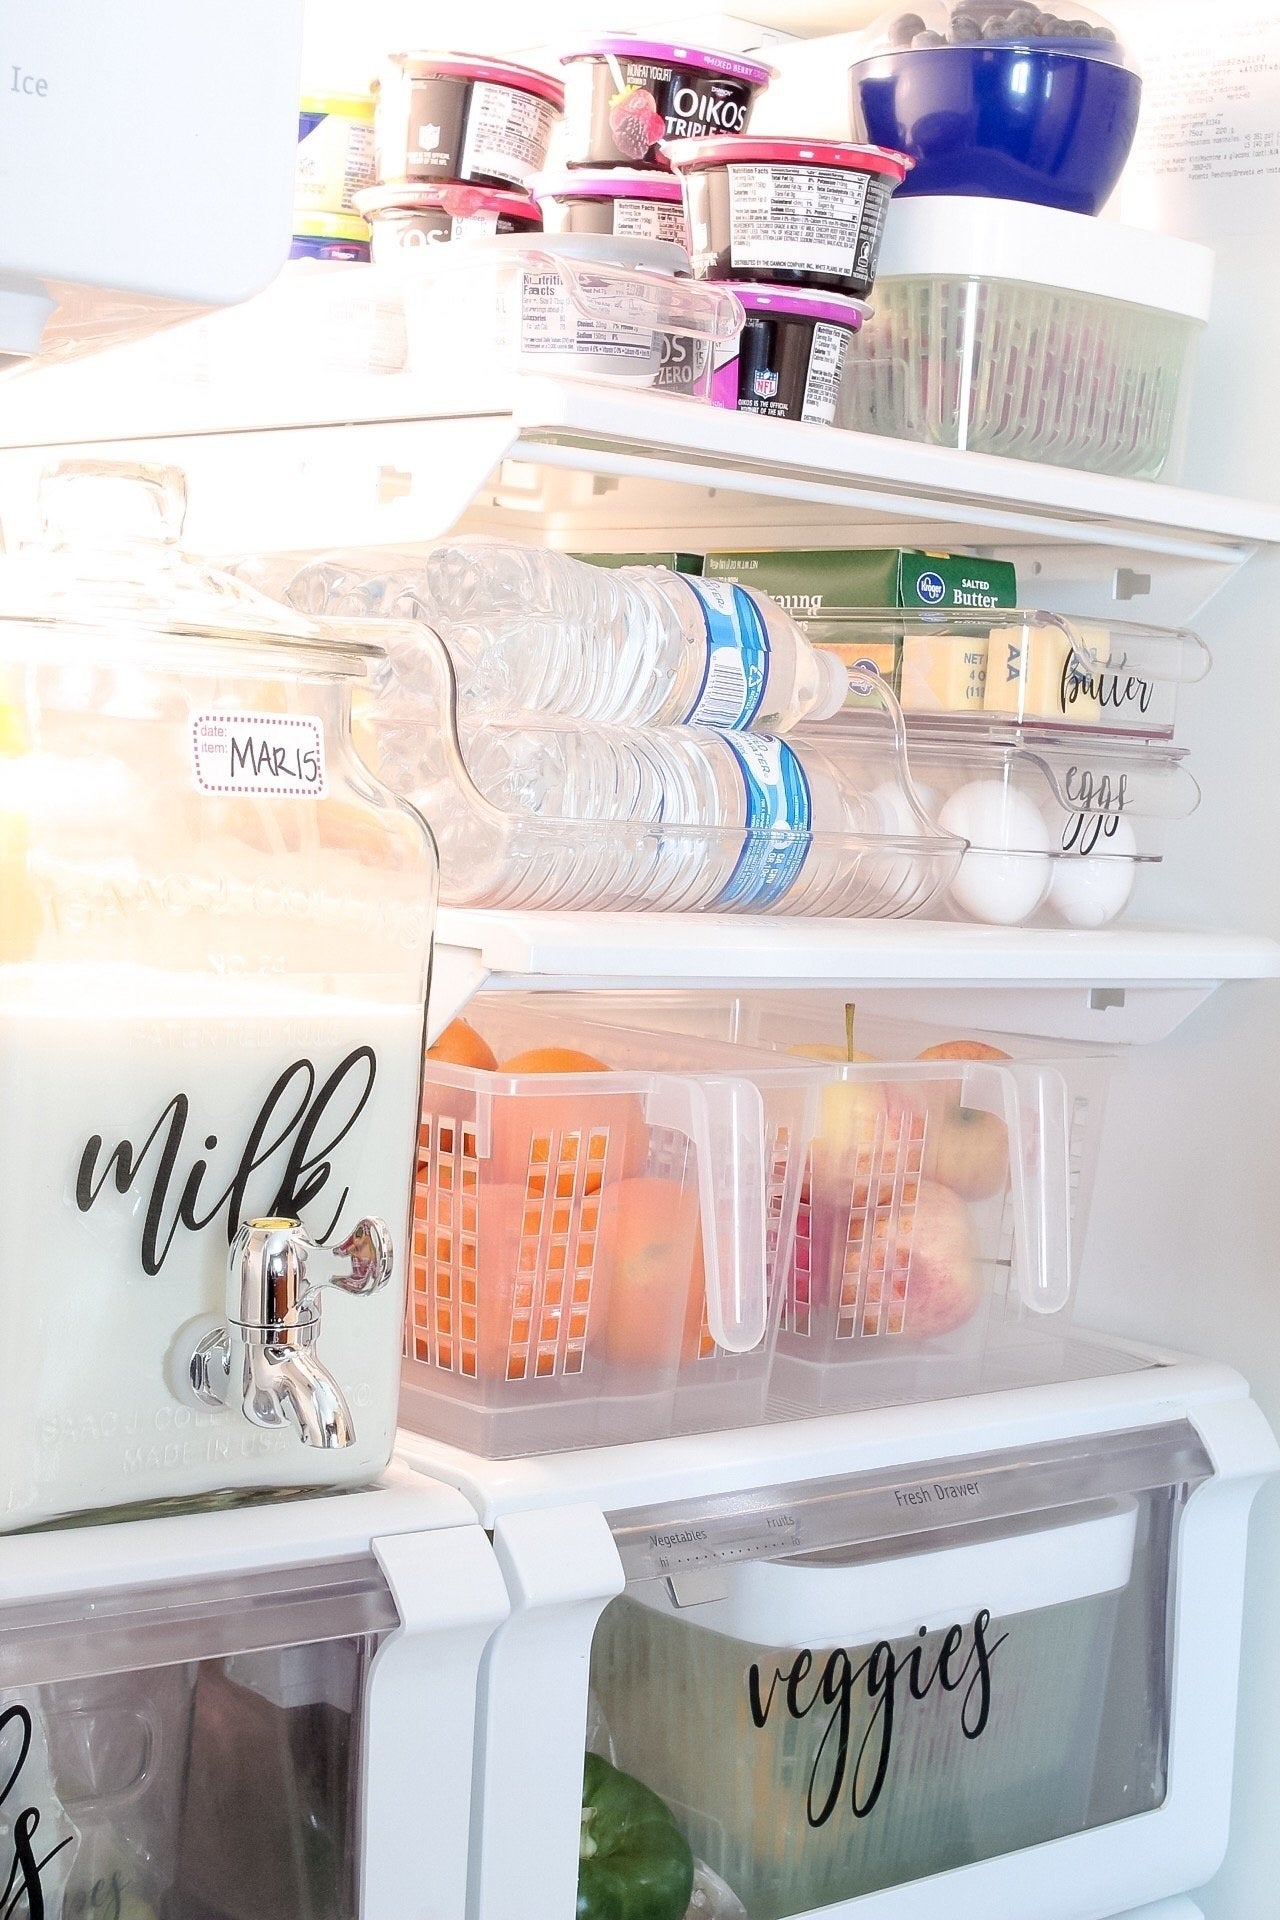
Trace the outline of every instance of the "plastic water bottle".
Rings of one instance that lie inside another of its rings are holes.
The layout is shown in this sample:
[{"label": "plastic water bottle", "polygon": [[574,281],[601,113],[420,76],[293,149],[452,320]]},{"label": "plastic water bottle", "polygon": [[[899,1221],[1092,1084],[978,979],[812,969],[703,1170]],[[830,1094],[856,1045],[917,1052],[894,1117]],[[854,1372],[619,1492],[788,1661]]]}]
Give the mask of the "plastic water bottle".
[{"label": "plastic water bottle", "polygon": [[730,582],[686,576],[662,567],[603,569],[542,548],[463,540],[435,548],[419,562],[387,566],[365,584],[331,560],[311,564],[294,581],[288,597],[306,612],[367,612],[373,589],[382,588],[381,614],[426,622],[441,636],[453,660],[464,718],[534,712],[642,726],[700,725],[734,731],[788,732],[800,723],[833,717],[844,704],[849,684],[847,667],[835,653],[814,648],[790,616],[763,596]]},{"label": "plastic water bottle", "polygon": [[[865,762],[866,787],[856,786],[826,752],[807,740],[799,749],[774,735],[718,733],[701,728],[634,729],[551,724],[474,727],[463,736],[463,755],[471,782],[493,806],[537,825],[541,849],[564,840],[566,859],[587,872],[591,905],[823,914],[892,914],[918,910],[937,886],[934,848],[924,819],[908,820],[909,804],[893,776],[892,753]],[[474,848],[494,904],[530,904],[521,867],[536,870],[532,839],[515,839],[498,867],[476,841]],[[447,883],[468,870],[473,826],[462,809],[433,809],[424,797],[439,838]],[[584,823],[588,830],[577,846],[566,833],[567,823]]]}]

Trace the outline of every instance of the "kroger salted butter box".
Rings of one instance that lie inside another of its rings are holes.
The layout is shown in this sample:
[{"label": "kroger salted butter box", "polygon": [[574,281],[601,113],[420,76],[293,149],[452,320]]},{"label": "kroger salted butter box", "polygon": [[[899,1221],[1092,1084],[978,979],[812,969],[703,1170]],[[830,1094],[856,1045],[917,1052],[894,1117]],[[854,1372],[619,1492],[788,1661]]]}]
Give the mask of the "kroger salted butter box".
[{"label": "kroger salted butter box", "polygon": [[704,568],[706,576],[729,578],[764,591],[793,615],[816,644],[835,646],[850,666],[873,667],[897,687],[900,673],[899,642],[894,636],[873,637],[862,631],[851,640],[839,617],[850,610],[927,608],[977,611],[1017,606],[1016,570],[1010,562],[902,549],[812,549],[808,550],[752,550],[707,553]]}]

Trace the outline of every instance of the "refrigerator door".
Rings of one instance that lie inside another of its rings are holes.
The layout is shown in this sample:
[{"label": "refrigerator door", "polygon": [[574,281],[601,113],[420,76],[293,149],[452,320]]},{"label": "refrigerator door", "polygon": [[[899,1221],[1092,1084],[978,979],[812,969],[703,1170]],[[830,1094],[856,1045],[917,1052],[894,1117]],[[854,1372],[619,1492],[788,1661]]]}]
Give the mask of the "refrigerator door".
[{"label": "refrigerator door", "polygon": [[483,1647],[508,1604],[487,1538],[456,1499],[422,1481],[419,1486],[231,1512],[146,1521],[7,1542],[0,1626],[0,1868],[32,1911],[145,1920],[456,1920],[465,1903],[476,1678]]}]

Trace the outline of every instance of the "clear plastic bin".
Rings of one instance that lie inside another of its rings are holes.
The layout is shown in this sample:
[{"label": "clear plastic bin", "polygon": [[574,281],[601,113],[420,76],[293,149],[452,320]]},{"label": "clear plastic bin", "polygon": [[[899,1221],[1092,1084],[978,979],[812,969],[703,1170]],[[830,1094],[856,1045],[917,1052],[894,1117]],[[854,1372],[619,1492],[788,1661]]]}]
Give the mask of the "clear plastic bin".
[{"label": "clear plastic bin", "polygon": [[1188,1493],[1210,1473],[1208,1456],[1188,1426],[1152,1431],[816,1483],[611,1515],[628,1589],[603,1612],[592,1647],[592,1684],[600,1714],[594,1745],[669,1804],[692,1849],[736,1894],[753,1920],[784,1920],[1148,1812],[1165,1799],[1172,1678],[1167,1623],[1179,1524]]},{"label": "clear plastic bin", "polygon": [[[620,909],[758,911],[763,895],[771,895],[778,911],[823,915],[897,917],[924,912],[949,884],[964,852],[963,841],[936,828],[915,796],[907,766],[904,723],[888,683],[865,682],[867,711],[857,714],[862,790],[847,798],[825,780],[811,807],[858,823],[848,830],[786,826],[730,827],[693,824],[679,816],[683,796],[660,795],[662,805],[635,819],[560,819],[541,811],[500,808],[480,793],[467,767],[469,735],[459,735],[456,677],[445,646],[426,624],[388,621],[377,624],[388,659],[360,717],[361,751],[383,779],[431,820],[441,861],[441,896],[448,904],[603,911]],[[528,730],[564,740],[567,756],[580,723],[529,715]],[[787,891],[779,893],[775,875],[786,876]],[[610,730],[592,724],[590,734],[604,736]]]},{"label": "clear plastic bin", "polygon": [[659,1049],[663,1031],[715,1046],[717,1060],[731,1061],[734,1044],[756,1084],[763,1084],[762,1058],[787,1056],[776,1071],[808,1094],[812,1131],[804,1151],[793,1239],[771,1269],[780,1320],[770,1374],[769,1406],[775,1417],[926,1400],[1114,1370],[1108,1348],[1071,1335],[1075,1283],[1096,1164],[1110,1061],[1096,1050],[1016,1036],[944,1035],[927,1027],[857,1015],[855,1064],[844,1064],[845,1002],[839,995],[763,993],[725,997],[672,993],[647,995],[642,1009],[618,996],[554,996],[561,1017],[646,1021],[645,1044]]},{"label": "clear plastic bin", "polygon": [[646,1045],[624,1031],[584,1027],[527,1007],[487,1004],[476,1026],[502,1062],[537,1050],[527,1069],[492,1072],[426,1060],[400,1412],[401,1424],[491,1457],[659,1436],[700,1427],[748,1425],[762,1418],[779,1303],[768,1288],[771,1242],[789,1245],[798,1197],[798,1168],[778,1144],[805,1135],[804,1089],[788,1082],[759,1089],[743,1074],[699,1070],[706,1050],[663,1035]]},{"label": "clear plastic bin", "polygon": [[[1210,665],[1208,650],[1193,632],[1124,622],[1088,622],[1039,611],[948,612],[855,610],[824,614],[818,638],[849,653],[893,654],[915,789],[932,822],[970,843],[934,912],[996,925],[1041,924],[1099,928],[1124,912],[1141,870],[1163,858],[1167,826],[1193,813],[1201,795],[1180,751],[1171,746],[1180,689],[1203,678]],[[807,731],[855,786],[865,784],[857,716],[843,716],[845,723]]]},{"label": "clear plastic bin", "polygon": [[692,281],[687,253],[672,242],[620,239],[590,234],[525,236],[512,234],[477,242],[465,249],[424,249],[397,261],[411,371],[435,373],[443,363],[463,380],[495,370],[606,381],[634,387],[658,387],[697,398],[709,397],[714,347],[732,344],[744,324],[742,306],[730,290]]},{"label": "clear plastic bin", "polygon": [[14,1916],[70,1920],[346,1920],[421,1907],[426,1896],[460,1915],[466,1892],[471,1771],[479,1658],[508,1605],[497,1564],[472,1512],[454,1491],[396,1469],[374,1491],[8,1538],[0,1612],[0,1847]]},{"label": "clear plastic bin", "polygon": [[1192,243],[1017,201],[946,197],[895,202],[887,228],[875,293],[876,319],[852,341],[836,422],[847,428],[1109,474],[1145,478],[1176,477],[1196,344],[1209,314],[1212,253]]}]

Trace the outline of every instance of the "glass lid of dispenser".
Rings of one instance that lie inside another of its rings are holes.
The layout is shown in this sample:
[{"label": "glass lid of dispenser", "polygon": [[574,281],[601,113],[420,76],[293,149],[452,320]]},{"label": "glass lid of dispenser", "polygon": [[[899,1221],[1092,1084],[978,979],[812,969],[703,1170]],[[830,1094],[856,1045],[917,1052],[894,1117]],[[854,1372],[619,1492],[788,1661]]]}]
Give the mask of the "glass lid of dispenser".
[{"label": "glass lid of dispenser", "polygon": [[327,672],[360,676],[381,649],[341,622],[315,622],[268,599],[245,582],[185,555],[179,543],[186,509],[185,478],[177,467],[72,459],[44,473],[39,490],[41,534],[0,561],[0,620],[220,641],[287,645],[295,662],[310,655]]}]

